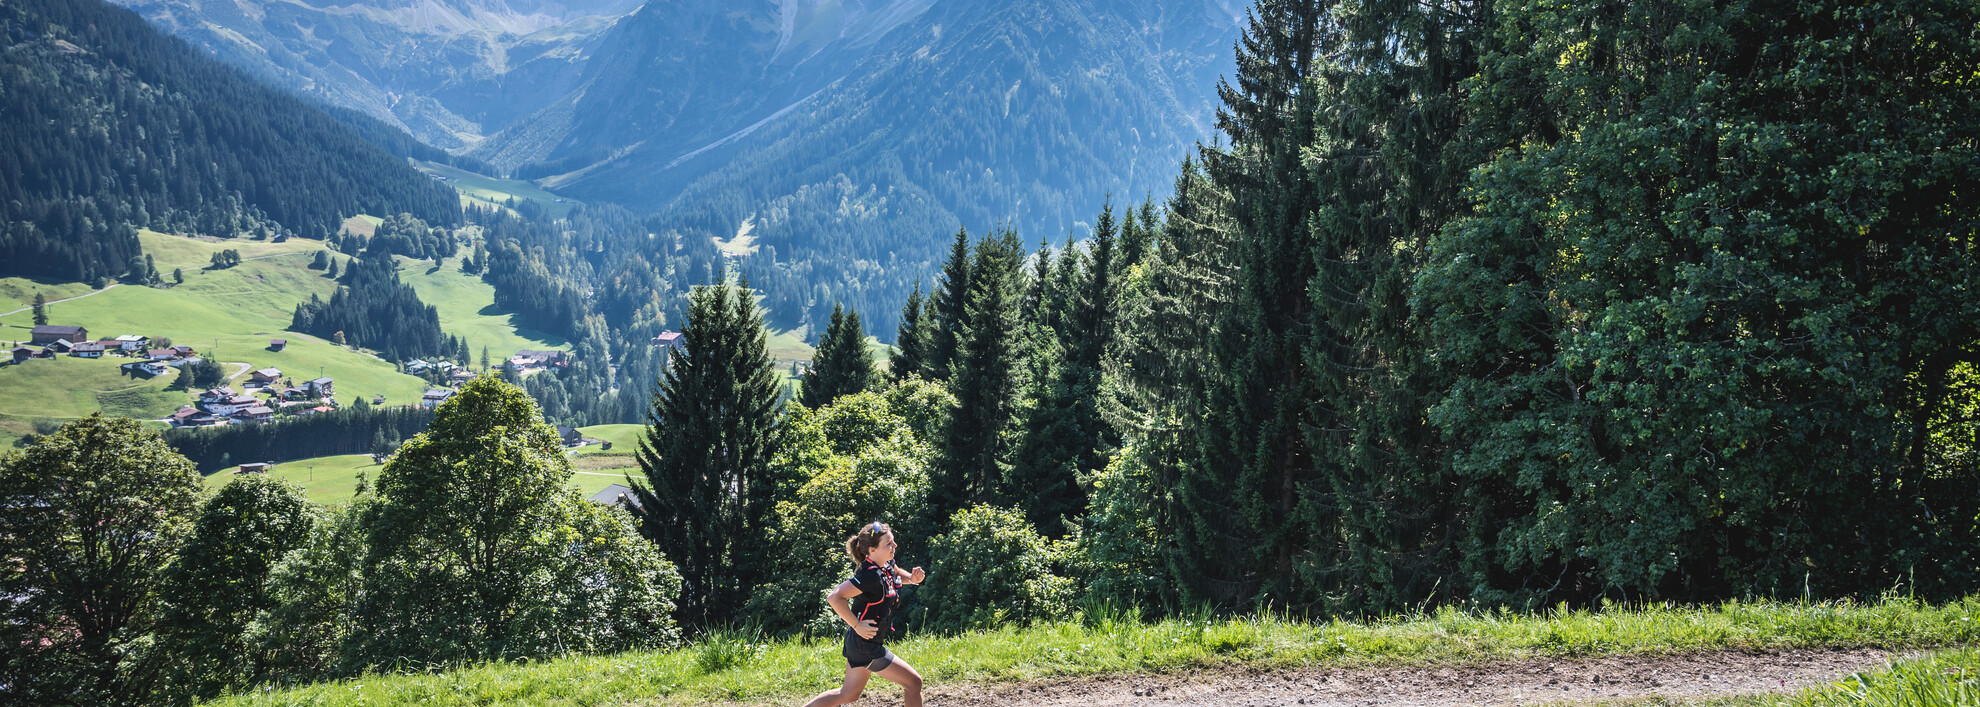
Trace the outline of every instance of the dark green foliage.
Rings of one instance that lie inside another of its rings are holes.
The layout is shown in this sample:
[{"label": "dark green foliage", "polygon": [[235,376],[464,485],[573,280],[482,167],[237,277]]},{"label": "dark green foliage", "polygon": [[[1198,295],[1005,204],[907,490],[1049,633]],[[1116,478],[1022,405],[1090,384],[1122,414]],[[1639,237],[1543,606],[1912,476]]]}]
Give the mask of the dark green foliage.
[{"label": "dark green foliage", "polygon": [[921,374],[931,380],[945,381],[949,379],[959,343],[960,333],[967,324],[967,308],[971,279],[971,262],[970,245],[966,231],[959,229],[943,267],[936,288],[930,299]]},{"label": "dark green foliage", "polygon": [[1002,230],[977,242],[970,256],[968,287],[961,327],[957,330],[950,388],[958,403],[941,443],[941,459],[933,479],[931,505],[939,518],[966,507],[998,500],[1011,453],[1020,377],[1019,307],[1024,289],[1023,247],[1014,231]]},{"label": "dark green foliage", "polygon": [[1493,156],[1471,179],[1477,214],[1453,224],[1433,243],[1415,291],[1448,384],[1428,415],[1458,445],[1451,470],[1491,503],[1468,576],[1482,596],[1508,602],[1544,602],[1611,591],[1673,598],[1873,592],[1898,583],[1935,597],[1971,591],[1980,577],[1973,549],[1980,482],[1973,460],[1976,342],[1975,257],[1971,196],[1980,185],[1980,101],[1972,68],[1980,61],[1980,8],[1970,3],[1897,0],[1871,3],[1596,4],[1522,7],[1495,25],[1505,52],[1491,56],[1473,103],[1478,132]]},{"label": "dark green foliage", "polygon": [[225,368],[218,362],[206,357],[202,357],[197,362],[187,363],[181,366],[174,380],[173,386],[182,390],[195,391],[212,388],[220,385],[227,380]]},{"label": "dark green foliage", "polygon": [[47,313],[47,301],[45,296],[37,290],[32,303],[32,315],[33,323],[37,326],[47,325],[49,320]]},{"label": "dark green foliage", "polygon": [[165,572],[162,583],[163,607],[153,647],[165,665],[154,702],[184,705],[248,686],[268,670],[250,650],[245,635],[254,616],[275,606],[267,586],[272,567],[290,550],[307,543],[319,514],[300,488],[259,474],[238,475],[205,504],[188,539]]},{"label": "dark green foliage", "polygon": [[814,409],[828,404],[837,397],[863,391],[874,385],[877,377],[858,312],[835,307],[829,324],[814,355],[811,372],[802,382],[799,398],[804,405]]},{"label": "dark green foliage", "polygon": [[725,284],[696,288],[682,332],[686,346],[658,380],[645,434],[636,455],[644,478],[631,481],[639,504],[640,531],[680,568],[685,587],[679,603],[683,621],[705,628],[737,618],[749,591],[763,580],[767,560],[761,552],[778,490],[783,483],[770,461],[777,452],[780,382],[769,357],[761,314],[747,289]]},{"label": "dark green foliage", "polygon": [[923,296],[918,282],[903,308],[900,323],[897,329],[895,349],[889,360],[889,373],[892,380],[898,382],[923,373],[929,336],[923,313]]},{"label": "dark green foliage", "polygon": [[[1047,275],[1048,259],[1040,252],[1038,275],[1032,279],[1038,300],[1026,309],[1042,319],[1034,336],[1051,338],[1049,350],[1034,350],[1021,440],[1006,479],[1007,493],[1025,512],[1031,523],[1051,538],[1066,534],[1069,519],[1077,519],[1086,509],[1086,493],[1080,479],[1101,469],[1119,441],[1116,433],[1099,415],[1101,364],[1115,337],[1119,291],[1115,284],[1118,271],[1116,225],[1111,204],[1098,216],[1089,245],[1090,257],[1071,249],[1061,258],[1060,275]],[[1054,288],[1052,277],[1062,278]]]},{"label": "dark green foliage", "polygon": [[[183,284],[184,280],[183,270],[179,268],[175,268],[173,271],[172,276],[174,284]],[[334,268],[334,263],[332,263],[332,267]]]},{"label": "dark green foliage", "polygon": [[329,251],[325,250],[318,250],[307,267],[313,270],[325,270],[329,267],[331,260]]},{"label": "dark green foliage", "polygon": [[376,253],[352,261],[337,290],[327,302],[313,296],[309,302],[297,304],[289,329],[330,339],[341,331],[344,344],[376,350],[383,359],[397,362],[417,358],[465,360],[464,343],[441,332],[436,309],[420,301],[413,288],[399,281],[396,262],[389,254]]},{"label": "dark green foliage", "polygon": [[30,275],[85,282],[122,273],[139,250],[134,226],[229,237],[263,229],[322,238],[351,214],[412,212],[435,222],[458,223],[458,196],[297,98],[260,84],[155,31],[134,13],[93,0],[25,0],[0,6],[0,79],[7,88],[0,106],[0,131],[9,137],[0,148],[0,275]]},{"label": "dark green foliage", "polygon": [[353,405],[327,413],[287,418],[266,424],[179,428],[167,431],[164,438],[172,447],[192,460],[204,472],[218,471],[233,463],[258,461],[275,462],[324,456],[369,453],[374,439],[382,434],[394,443],[412,437],[425,429],[433,416],[433,410],[419,407],[384,407],[373,409],[360,397]]},{"label": "dark green foliage", "polygon": [[958,511],[951,519],[946,532],[930,540],[931,569],[921,596],[927,607],[926,626],[936,630],[958,630],[994,627],[1006,623],[1021,624],[1060,617],[1069,611],[1073,593],[1071,581],[1052,572],[1052,545],[1025,522],[1022,512],[990,506],[977,506]]},{"label": "dark green foliage", "polygon": [[0,459],[0,537],[8,538],[6,555],[16,568],[0,575],[0,670],[0,684],[7,685],[7,702],[43,705],[144,705],[157,675],[156,655],[136,650],[155,626],[162,571],[188,533],[200,500],[203,483],[191,464],[136,421],[94,413]]},{"label": "dark green foliage", "polygon": [[428,430],[407,442],[391,459],[378,480],[376,503],[365,509],[361,590],[350,604],[351,629],[340,653],[346,674],[365,669],[444,665],[483,660],[549,657],[571,652],[607,652],[670,645],[679,637],[670,617],[677,576],[651,545],[639,539],[624,514],[585,502],[566,486],[571,473],[563,447],[522,390],[485,376],[468,383],[457,396],[441,406]]},{"label": "dark green foliage", "polygon": [[418,260],[437,260],[453,256],[458,246],[451,233],[444,229],[430,227],[428,223],[408,213],[401,213],[382,220],[371,237],[366,242],[364,254],[367,258],[399,255]]},{"label": "dark green foliage", "polygon": [[230,248],[213,253],[211,257],[208,269],[213,270],[223,270],[239,265],[242,261],[242,257],[238,251]]}]

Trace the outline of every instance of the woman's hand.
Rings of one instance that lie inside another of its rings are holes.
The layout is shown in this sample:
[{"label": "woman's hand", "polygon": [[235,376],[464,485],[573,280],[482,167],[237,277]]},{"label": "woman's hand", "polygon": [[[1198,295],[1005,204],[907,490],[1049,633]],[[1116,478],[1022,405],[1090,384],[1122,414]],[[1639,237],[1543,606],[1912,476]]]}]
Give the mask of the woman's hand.
[{"label": "woman's hand", "polygon": [[879,633],[879,629],[876,623],[870,620],[864,620],[852,629],[863,639],[871,640]]},{"label": "woman's hand", "polygon": [[915,567],[911,571],[908,583],[917,585],[922,583],[925,579],[926,574],[923,568],[919,567]]}]

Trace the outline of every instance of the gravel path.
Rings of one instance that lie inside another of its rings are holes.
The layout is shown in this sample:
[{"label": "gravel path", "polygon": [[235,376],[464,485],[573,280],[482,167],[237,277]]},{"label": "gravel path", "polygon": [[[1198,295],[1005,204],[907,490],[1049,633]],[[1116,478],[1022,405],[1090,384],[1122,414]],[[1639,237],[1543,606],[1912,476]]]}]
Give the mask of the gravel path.
[{"label": "gravel path", "polygon": [[[96,295],[118,286],[120,283],[109,283],[104,288],[92,291],[82,295],[49,301],[45,302],[46,305],[50,305],[84,298]],[[0,316],[7,316],[32,309],[32,306],[5,312],[0,312]]]},{"label": "gravel path", "polygon": [[[1588,701],[1657,697],[1679,700],[1794,690],[1835,681],[1853,672],[1881,667],[1894,655],[1883,650],[1730,651],[1662,656],[1646,655],[1575,659],[1544,659],[1462,666],[1366,668],[1227,669],[1199,674],[1142,675],[1065,679],[1023,684],[971,685],[932,685],[926,694],[929,707],[981,707],[1011,705],[1046,707],[1102,707],[1119,705],[1210,706],[1316,705],[1320,706],[1399,705],[1417,706],[1567,704]],[[857,705],[900,705],[899,690],[876,684]]]}]

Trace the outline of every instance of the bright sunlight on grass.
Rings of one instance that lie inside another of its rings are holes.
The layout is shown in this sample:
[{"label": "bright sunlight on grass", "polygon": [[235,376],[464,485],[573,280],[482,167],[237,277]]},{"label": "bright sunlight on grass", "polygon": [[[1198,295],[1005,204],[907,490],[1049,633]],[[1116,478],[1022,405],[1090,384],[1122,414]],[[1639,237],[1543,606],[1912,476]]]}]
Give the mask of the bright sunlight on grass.
[{"label": "bright sunlight on grass", "polygon": [[[1898,598],[1873,605],[1846,603],[1729,603],[1701,609],[1660,606],[1628,610],[1552,611],[1535,616],[1444,609],[1433,614],[1370,622],[1301,622],[1269,617],[1174,619],[1151,624],[1104,617],[951,636],[923,636],[889,644],[933,682],[1017,681],[1054,676],[1149,671],[1238,663],[1260,666],[1459,663],[1541,656],[1672,653],[1727,649],[1830,647],[1925,648],[1968,645],[1980,638],[1980,597],[1944,606],[1922,606]],[[528,704],[549,706],[788,701],[835,684],[844,668],[834,640],[757,643],[729,634],[681,650],[566,659],[535,664],[486,664],[440,674],[377,676],[220,700],[212,704],[233,707],[291,705],[348,706]],[[1896,704],[1885,702],[1796,702],[1800,704]]]}]

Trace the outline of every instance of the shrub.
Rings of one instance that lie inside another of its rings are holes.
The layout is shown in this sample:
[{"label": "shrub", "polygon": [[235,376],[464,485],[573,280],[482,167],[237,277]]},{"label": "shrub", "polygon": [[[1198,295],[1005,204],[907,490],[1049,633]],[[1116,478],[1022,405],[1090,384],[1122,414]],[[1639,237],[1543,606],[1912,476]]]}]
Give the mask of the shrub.
[{"label": "shrub", "polygon": [[922,598],[926,606],[926,625],[932,629],[949,631],[992,627],[1004,623],[1028,623],[1067,615],[1072,592],[1071,580],[1051,573],[1052,547],[1017,510],[981,505],[954,514],[949,531],[931,540],[932,563]]}]

